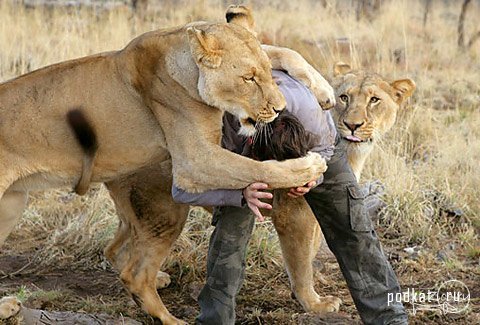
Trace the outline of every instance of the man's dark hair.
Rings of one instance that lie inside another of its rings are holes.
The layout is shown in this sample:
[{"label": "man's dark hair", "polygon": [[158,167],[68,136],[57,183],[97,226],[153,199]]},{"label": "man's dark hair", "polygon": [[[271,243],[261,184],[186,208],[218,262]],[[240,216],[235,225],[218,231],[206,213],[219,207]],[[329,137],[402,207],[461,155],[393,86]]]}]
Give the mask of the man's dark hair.
[{"label": "man's dark hair", "polygon": [[288,159],[303,157],[313,148],[315,138],[311,133],[307,132],[303,126],[297,118],[287,111],[282,111],[274,121],[261,127],[254,137],[251,150],[251,158],[262,161],[274,159],[280,161]]}]

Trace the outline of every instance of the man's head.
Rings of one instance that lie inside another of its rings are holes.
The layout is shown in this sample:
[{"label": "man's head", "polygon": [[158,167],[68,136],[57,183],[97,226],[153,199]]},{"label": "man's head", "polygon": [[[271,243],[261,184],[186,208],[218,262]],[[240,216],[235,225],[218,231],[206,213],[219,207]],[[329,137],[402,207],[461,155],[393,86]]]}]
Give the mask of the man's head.
[{"label": "man's head", "polygon": [[265,125],[258,130],[253,140],[251,151],[251,158],[258,160],[283,160],[304,157],[313,146],[315,138],[311,133],[307,132],[303,126],[297,118],[287,111],[283,111],[273,122]]}]

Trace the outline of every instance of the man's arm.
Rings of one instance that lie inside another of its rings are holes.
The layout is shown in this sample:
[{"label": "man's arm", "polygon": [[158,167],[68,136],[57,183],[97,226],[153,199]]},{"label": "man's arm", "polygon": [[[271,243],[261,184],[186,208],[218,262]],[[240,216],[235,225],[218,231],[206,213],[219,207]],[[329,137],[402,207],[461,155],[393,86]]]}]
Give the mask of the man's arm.
[{"label": "man's arm", "polygon": [[260,201],[260,199],[272,199],[273,197],[272,193],[262,191],[268,189],[268,185],[263,183],[252,183],[249,186],[242,190],[214,190],[201,193],[189,193],[173,185],[172,188],[172,196],[175,202],[201,206],[235,206],[239,207],[248,206],[257,218],[260,222],[265,220],[259,209],[273,209],[270,204]]},{"label": "man's arm", "polygon": [[183,203],[191,205],[202,206],[232,206],[241,207],[243,197],[242,190],[228,190],[224,189],[207,191],[200,193],[193,193],[187,192],[173,185],[172,188],[172,196],[175,202],[179,203]]}]

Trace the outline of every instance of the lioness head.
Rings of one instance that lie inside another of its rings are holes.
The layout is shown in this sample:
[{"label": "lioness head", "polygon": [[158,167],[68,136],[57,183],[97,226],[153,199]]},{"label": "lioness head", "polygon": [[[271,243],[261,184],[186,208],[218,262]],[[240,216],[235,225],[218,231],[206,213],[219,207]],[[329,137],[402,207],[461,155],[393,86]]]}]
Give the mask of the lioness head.
[{"label": "lioness head", "polygon": [[401,79],[390,83],[386,81],[380,76],[376,74],[363,71],[352,71],[349,65],[342,63],[337,63],[334,67],[334,78],[332,83],[337,99],[337,103],[333,111],[333,116],[339,132],[342,137],[350,142],[359,144],[367,142],[371,142],[382,135],[392,127],[396,119],[397,112],[400,106],[407,98],[411,96],[416,87],[414,82],[410,79]]},{"label": "lioness head", "polygon": [[274,120],[285,107],[286,103],[284,97],[272,79],[271,70],[271,64],[267,56],[261,48],[259,43],[253,35],[245,29],[237,25],[217,24],[207,24],[189,27],[187,31],[192,55],[199,69],[198,90],[201,98],[208,104],[229,112],[237,116],[242,126],[241,133],[251,136],[255,131],[255,122],[269,123]]}]

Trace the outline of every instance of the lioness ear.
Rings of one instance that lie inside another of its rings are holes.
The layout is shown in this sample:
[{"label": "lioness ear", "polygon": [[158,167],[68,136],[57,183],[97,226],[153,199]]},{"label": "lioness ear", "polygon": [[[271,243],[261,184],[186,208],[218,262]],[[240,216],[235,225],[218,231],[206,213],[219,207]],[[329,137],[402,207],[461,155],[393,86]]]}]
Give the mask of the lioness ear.
[{"label": "lioness ear", "polygon": [[399,104],[400,104],[404,101],[411,96],[416,88],[415,82],[413,80],[409,79],[400,79],[402,80],[397,80],[391,83],[390,85],[394,88],[395,92],[395,96],[394,100]]},{"label": "lioness ear", "polygon": [[226,15],[225,13],[227,23],[235,24],[241,26],[245,28],[253,34],[257,36],[256,32],[254,30],[255,24],[253,16],[252,11],[248,6],[240,5],[231,5],[227,8]]},{"label": "lioness ear", "polygon": [[353,71],[352,70],[351,66],[343,62],[338,62],[334,64],[333,68],[334,76],[343,75],[351,71]]},{"label": "lioness ear", "polygon": [[202,65],[208,68],[217,68],[221,65],[222,59],[221,55],[222,51],[218,47],[218,41],[215,37],[211,35],[207,35],[204,31],[197,29],[194,27],[187,28],[187,33],[189,41],[192,54],[198,66]]}]

